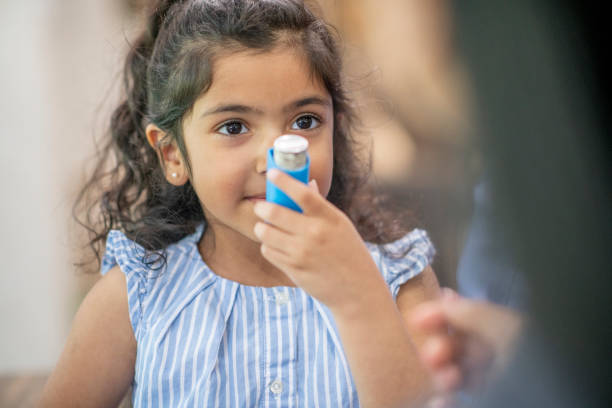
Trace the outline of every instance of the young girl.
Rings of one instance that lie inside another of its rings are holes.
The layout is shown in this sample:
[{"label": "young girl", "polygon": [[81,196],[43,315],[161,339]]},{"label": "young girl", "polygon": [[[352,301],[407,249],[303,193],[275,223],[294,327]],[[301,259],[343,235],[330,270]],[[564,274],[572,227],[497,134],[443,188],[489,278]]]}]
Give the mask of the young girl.
[{"label": "young girl", "polygon": [[[151,407],[346,407],[404,406],[427,396],[430,381],[419,361],[405,319],[416,304],[438,295],[437,281],[429,265],[434,252],[424,230],[398,231],[398,223],[381,211],[366,189],[367,168],[359,164],[350,131],[354,118],[341,80],[339,51],[329,27],[300,0],[185,0],[160,2],[154,9],[146,31],[134,44],[125,66],[127,99],[114,112],[111,125],[112,140],[90,186],[106,188],[101,199],[102,226],[89,226],[96,234],[91,243],[106,241],[101,278],[82,303],[62,356],[44,391],[43,406],[115,406],[132,384],[133,405]],[[309,139],[311,181],[307,187],[281,172],[266,172],[266,153],[278,135],[297,134]],[[267,177],[305,210],[301,213],[264,201]],[[109,174],[104,164],[114,152],[116,167]]]}]

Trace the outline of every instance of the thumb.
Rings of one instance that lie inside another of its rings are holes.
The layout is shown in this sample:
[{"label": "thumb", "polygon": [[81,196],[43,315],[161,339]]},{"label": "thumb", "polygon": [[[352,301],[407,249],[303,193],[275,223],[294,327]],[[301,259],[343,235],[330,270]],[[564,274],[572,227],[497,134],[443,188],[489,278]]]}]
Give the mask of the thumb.
[{"label": "thumb", "polygon": [[461,298],[441,302],[442,313],[445,315],[447,321],[454,329],[464,333],[469,336],[477,337],[481,339],[497,350],[501,351],[507,347],[518,334],[521,324],[521,319],[520,315],[510,309],[489,302],[477,301]]}]

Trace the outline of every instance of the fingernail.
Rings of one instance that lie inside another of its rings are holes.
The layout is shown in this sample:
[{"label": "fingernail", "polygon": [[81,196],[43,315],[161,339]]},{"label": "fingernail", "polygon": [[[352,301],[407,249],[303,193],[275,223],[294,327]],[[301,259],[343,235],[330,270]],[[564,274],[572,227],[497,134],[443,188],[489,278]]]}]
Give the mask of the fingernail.
[{"label": "fingernail", "polygon": [[255,214],[260,215],[262,212],[264,208],[265,204],[264,202],[256,202],[254,205],[254,210]]}]

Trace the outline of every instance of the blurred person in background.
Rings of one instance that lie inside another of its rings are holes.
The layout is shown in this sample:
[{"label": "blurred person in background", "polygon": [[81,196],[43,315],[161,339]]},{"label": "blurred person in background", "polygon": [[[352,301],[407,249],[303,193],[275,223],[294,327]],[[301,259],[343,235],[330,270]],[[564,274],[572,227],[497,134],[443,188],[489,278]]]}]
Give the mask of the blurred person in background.
[{"label": "blurred person in background", "polygon": [[423,359],[433,372],[442,376],[437,384],[441,393],[470,388],[486,379],[489,383],[481,399],[445,401],[455,406],[512,407],[607,407],[612,403],[609,372],[612,339],[609,248],[612,243],[611,144],[607,134],[609,69],[602,38],[596,30],[608,23],[595,9],[564,2],[529,1],[506,3],[473,0],[454,4],[458,33],[464,57],[470,68],[478,109],[478,128],[490,179],[497,193],[497,222],[489,226],[492,238],[503,236],[509,246],[511,257],[528,289],[524,332],[516,339],[520,321],[512,310],[484,302],[475,302],[453,296],[423,305],[414,313],[414,323],[430,336],[421,349]]},{"label": "blurred person in background", "polygon": [[495,232],[508,234],[515,261],[528,287],[528,315],[524,333],[506,371],[482,401],[482,406],[510,407],[543,406],[568,407],[610,407],[611,321],[609,248],[612,243],[611,147],[607,123],[609,116],[609,58],[604,58],[609,49],[599,31],[609,23],[597,8],[568,2],[534,1],[502,3],[473,0],[454,4],[462,53],[470,67],[479,111],[479,134],[499,199],[499,212],[503,227]]}]

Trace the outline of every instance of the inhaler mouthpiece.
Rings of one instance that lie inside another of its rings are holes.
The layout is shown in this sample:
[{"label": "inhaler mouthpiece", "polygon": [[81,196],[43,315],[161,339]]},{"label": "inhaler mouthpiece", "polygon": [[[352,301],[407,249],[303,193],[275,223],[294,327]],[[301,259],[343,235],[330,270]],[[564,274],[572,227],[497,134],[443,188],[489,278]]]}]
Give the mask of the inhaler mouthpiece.
[{"label": "inhaler mouthpiece", "polygon": [[305,167],[307,160],[308,141],[303,137],[295,135],[284,135],[276,139],[273,146],[274,154],[274,159],[277,166],[284,170],[288,170],[292,171]]}]

